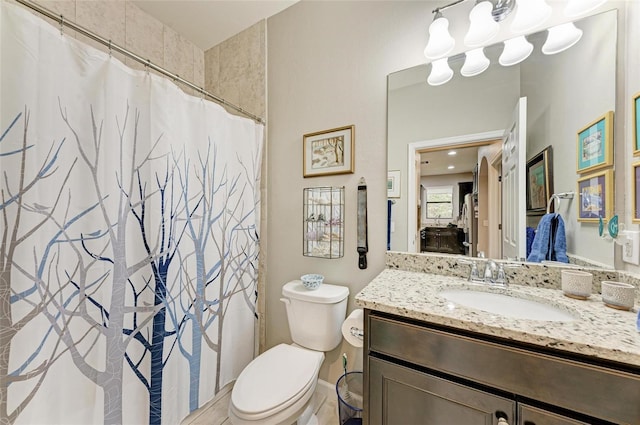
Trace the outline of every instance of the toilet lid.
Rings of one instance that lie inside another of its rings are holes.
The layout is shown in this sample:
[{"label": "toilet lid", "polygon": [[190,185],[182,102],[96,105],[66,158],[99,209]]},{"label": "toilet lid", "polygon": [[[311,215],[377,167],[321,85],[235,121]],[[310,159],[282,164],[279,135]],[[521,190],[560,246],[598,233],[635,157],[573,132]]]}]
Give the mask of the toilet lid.
[{"label": "toilet lid", "polygon": [[284,344],[280,344],[270,349],[254,359],[242,372],[235,383],[231,396],[233,405],[238,412],[253,416],[270,411],[276,408],[283,409],[296,402],[314,382],[323,359],[323,353]]}]

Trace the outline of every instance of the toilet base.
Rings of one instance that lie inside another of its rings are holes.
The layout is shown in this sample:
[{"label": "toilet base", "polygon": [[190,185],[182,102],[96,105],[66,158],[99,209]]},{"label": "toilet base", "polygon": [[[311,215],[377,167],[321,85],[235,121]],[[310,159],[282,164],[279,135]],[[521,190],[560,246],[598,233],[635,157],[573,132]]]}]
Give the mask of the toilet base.
[{"label": "toilet base", "polygon": [[318,419],[313,410],[313,406],[310,402],[305,410],[296,421],[296,425],[318,425],[319,423]]}]

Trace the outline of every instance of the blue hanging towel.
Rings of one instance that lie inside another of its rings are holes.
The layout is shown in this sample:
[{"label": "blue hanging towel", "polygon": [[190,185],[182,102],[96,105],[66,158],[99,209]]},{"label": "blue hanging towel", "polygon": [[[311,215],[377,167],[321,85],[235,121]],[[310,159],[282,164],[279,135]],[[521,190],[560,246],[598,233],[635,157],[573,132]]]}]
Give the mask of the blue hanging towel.
[{"label": "blue hanging towel", "polygon": [[526,229],[526,258],[530,255],[535,235],[535,229],[531,227],[527,226]]},{"label": "blue hanging towel", "polygon": [[531,253],[527,257],[527,261],[532,262],[540,262],[547,260],[568,263],[569,259],[566,255],[566,238],[564,222],[561,216],[556,213],[550,213],[543,216],[540,221],[537,228],[531,249]]}]

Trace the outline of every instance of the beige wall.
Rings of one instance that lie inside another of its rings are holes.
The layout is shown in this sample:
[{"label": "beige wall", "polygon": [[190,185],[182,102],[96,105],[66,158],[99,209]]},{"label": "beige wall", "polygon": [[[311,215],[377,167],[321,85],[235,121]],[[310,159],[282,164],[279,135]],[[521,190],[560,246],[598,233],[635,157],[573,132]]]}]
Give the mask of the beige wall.
[{"label": "beige wall", "polygon": [[[279,301],[283,284],[306,273],[323,273],[325,282],[348,286],[350,290],[349,312],[353,309],[353,297],[383,269],[386,243],[386,77],[388,73],[421,63],[426,38],[424,21],[430,12],[430,6],[423,2],[390,2],[348,1],[332,2],[302,1],[269,19],[267,24],[268,104],[269,219],[268,226],[269,240],[266,247],[268,255],[266,291],[267,347],[290,340],[284,305]],[[323,259],[302,256],[302,192],[304,187],[345,185],[345,256],[339,259]],[[355,174],[302,178],[302,138],[305,133],[355,124]],[[356,248],[356,200],[357,184],[360,177],[366,177],[368,188],[369,265],[366,270],[359,270]],[[349,355],[351,368],[361,368],[361,362],[355,363],[355,351],[345,344],[327,355],[319,378],[334,383],[341,372],[340,354],[346,351]]]},{"label": "beige wall", "polygon": [[[280,300],[282,284],[307,272],[322,272],[328,282],[350,286],[350,299],[384,267],[386,216],[386,75],[424,62],[423,52],[432,9],[448,2],[388,1],[317,2],[304,0],[268,20],[267,27],[268,96],[269,182],[269,233],[266,293],[267,346],[290,341],[284,308]],[[626,140],[616,144],[616,206],[621,218],[630,225],[631,202],[624,189],[630,192],[630,183],[626,177],[633,161],[631,146],[631,95],[640,91],[640,83],[636,71],[640,66],[640,2],[611,1],[598,11],[620,8],[623,22],[619,23],[619,34],[625,39],[619,46],[616,112],[617,116],[616,137]],[[302,257],[302,187],[345,184],[347,196],[345,257],[336,261]],[[356,174],[304,179],[302,175],[302,134],[332,128],[350,124],[356,125]],[[369,229],[369,268],[363,272],[357,268],[355,224],[355,196],[357,181],[363,175],[368,181]],[[333,383],[340,372],[339,354],[346,348],[342,347],[329,354],[319,376]],[[640,268],[623,266],[617,259],[616,266],[640,271]],[[621,256],[617,247],[616,258]]]},{"label": "beige wall", "polygon": [[[118,0],[103,1],[63,0],[55,1],[35,0],[35,2],[57,14],[62,14],[64,18],[92,31],[116,44],[133,52],[199,86],[204,88],[204,52],[174,30],[147,14],[130,2]],[[74,37],[103,51],[108,51],[108,48],[67,28],[63,30],[69,37]],[[118,58],[134,69],[144,69],[144,66],[120,54],[114,53],[114,57]],[[185,88],[187,92],[192,93],[191,89]]]}]

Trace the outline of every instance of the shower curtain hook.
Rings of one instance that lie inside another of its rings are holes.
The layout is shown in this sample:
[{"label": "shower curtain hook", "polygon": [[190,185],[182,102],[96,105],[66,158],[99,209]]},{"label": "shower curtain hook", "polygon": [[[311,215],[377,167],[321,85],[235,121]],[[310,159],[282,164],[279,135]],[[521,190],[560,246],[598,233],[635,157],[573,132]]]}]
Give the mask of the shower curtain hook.
[{"label": "shower curtain hook", "polygon": [[147,59],[145,66],[145,67],[147,74],[148,75],[150,71],[150,66],[151,62],[150,59]]},{"label": "shower curtain hook", "polygon": [[109,57],[112,57],[112,41],[113,40],[109,39],[108,47],[109,53]]},{"label": "shower curtain hook", "polygon": [[61,14],[60,17],[60,22],[59,20],[60,28],[60,32],[61,36],[64,36],[63,28],[64,26],[64,15]]}]

